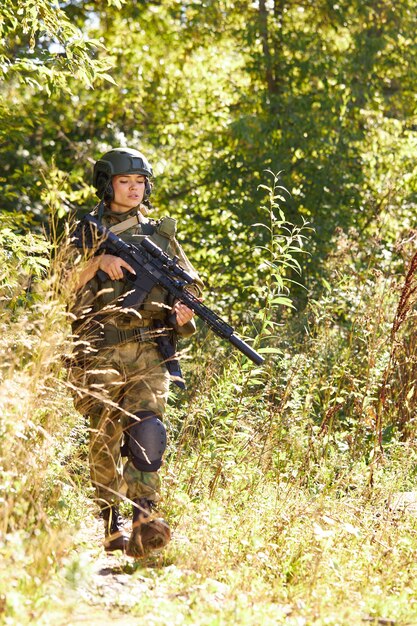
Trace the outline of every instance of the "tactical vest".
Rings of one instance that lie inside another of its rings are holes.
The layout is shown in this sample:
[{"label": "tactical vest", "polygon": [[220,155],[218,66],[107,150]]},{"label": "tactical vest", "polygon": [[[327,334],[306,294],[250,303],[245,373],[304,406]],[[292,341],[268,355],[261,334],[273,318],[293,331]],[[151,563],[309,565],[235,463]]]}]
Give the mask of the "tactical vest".
[{"label": "tactical vest", "polygon": [[[138,246],[145,237],[147,237],[169,255],[174,256],[176,251],[174,241],[176,230],[176,219],[165,217],[157,222],[153,221],[138,224],[117,235],[124,241]],[[107,280],[100,283],[96,277],[92,280],[95,281],[94,289],[96,294],[93,311],[103,313],[108,312],[110,317],[114,314],[118,321],[118,325],[130,327],[135,325],[135,318],[138,319],[133,312],[129,314],[117,308],[117,300],[131,288],[125,280]],[[156,286],[151,291],[145,301],[138,310],[143,318],[163,319],[167,311],[173,305],[168,300],[168,294],[161,288]]]}]

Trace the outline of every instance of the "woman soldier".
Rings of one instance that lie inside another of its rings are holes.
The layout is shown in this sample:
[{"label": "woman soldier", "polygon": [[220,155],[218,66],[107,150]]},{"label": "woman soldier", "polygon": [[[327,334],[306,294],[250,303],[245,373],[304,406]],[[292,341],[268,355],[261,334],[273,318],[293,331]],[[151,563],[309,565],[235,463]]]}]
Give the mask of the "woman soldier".
[{"label": "woman soldier", "polygon": [[[140,557],[167,544],[170,539],[170,530],[167,523],[153,512],[160,498],[160,478],[158,473],[166,446],[166,432],[162,420],[167,401],[170,377],[156,340],[156,325],[167,324],[175,335],[188,336],[195,331],[193,312],[179,301],[171,302],[163,289],[155,286],[140,307],[127,310],[118,306],[120,296],[130,289],[124,279],[124,272],[134,273],[133,267],[117,256],[93,248],[89,257],[78,276],[74,330],[77,340],[77,358],[74,370],[76,408],[90,419],[89,465],[91,477],[105,523],[105,551],[124,550],[129,556]],[[144,237],[148,237],[170,256],[178,256],[180,265],[195,278],[194,293],[200,297],[202,284],[175,237],[176,222],[167,216],[158,221],[148,218],[152,168],[143,154],[134,149],[118,148],[105,153],[95,164],[92,182],[101,201],[92,213],[98,221],[128,243],[138,244]],[[127,497],[133,504],[133,522],[130,537],[125,532],[118,507],[121,496],[122,478],[127,486]],[[127,459],[122,472],[121,455]]]}]

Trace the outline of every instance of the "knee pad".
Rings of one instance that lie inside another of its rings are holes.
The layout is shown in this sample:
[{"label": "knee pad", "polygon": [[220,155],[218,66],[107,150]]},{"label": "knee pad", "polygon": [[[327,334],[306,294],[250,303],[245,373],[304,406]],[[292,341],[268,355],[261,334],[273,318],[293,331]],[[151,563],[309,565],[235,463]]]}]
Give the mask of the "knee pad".
[{"label": "knee pad", "polygon": [[141,471],[153,472],[158,470],[161,467],[163,454],[166,448],[167,440],[165,427],[155,414],[149,411],[140,411],[136,413],[138,420],[130,419],[127,431],[128,441],[129,457],[136,468]]}]

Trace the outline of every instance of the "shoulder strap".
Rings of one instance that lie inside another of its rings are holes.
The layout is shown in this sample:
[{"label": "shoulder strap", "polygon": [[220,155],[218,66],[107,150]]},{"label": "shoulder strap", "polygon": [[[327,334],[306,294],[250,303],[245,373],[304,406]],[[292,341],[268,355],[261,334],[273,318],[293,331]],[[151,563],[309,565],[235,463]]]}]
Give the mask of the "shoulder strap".
[{"label": "shoulder strap", "polygon": [[110,227],[109,230],[113,233],[117,235],[118,235],[133,227],[138,225],[138,217],[135,215],[121,222]]}]

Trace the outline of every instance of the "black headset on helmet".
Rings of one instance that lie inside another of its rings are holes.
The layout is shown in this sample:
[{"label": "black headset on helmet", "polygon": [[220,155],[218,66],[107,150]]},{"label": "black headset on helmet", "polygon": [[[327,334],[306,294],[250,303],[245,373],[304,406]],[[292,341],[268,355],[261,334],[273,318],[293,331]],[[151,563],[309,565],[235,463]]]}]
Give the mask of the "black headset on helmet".
[{"label": "black headset on helmet", "polygon": [[145,188],[143,201],[147,201],[151,194],[152,188],[149,178],[153,175],[152,168],[144,155],[140,152],[134,149],[126,148],[115,148],[106,153],[95,163],[93,173],[93,185],[96,190],[96,194],[103,202],[110,202],[114,197],[114,193],[112,183],[112,176],[124,174],[140,174],[145,176]]}]

